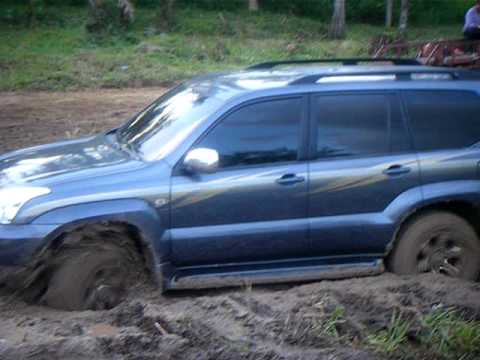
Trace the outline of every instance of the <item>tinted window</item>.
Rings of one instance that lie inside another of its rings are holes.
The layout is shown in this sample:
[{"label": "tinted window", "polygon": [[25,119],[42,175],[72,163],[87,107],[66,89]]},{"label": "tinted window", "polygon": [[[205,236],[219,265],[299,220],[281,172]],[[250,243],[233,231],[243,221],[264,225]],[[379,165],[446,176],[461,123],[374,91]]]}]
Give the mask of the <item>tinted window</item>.
[{"label": "tinted window", "polygon": [[388,153],[392,151],[400,151],[408,148],[408,138],[401,120],[398,104],[393,105],[389,95],[359,94],[353,95],[341,95],[317,96],[314,101],[314,113],[317,123],[317,158],[356,156],[364,156]]},{"label": "tinted window", "polygon": [[415,143],[417,150],[424,151],[468,147],[480,141],[480,104],[479,97],[474,93],[458,91],[450,91],[446,92],[407,92],[405,96]]},{"label": "tinted window", "polygon": [[236,111],[223,120],[205,137],[197,147],[205,147],[217,150],[220,156],[220,167],[228,167],[291,161],[297,160],[300,137],[300,128],[302,116],[302,99],[287,99],[259,103],[246,106]]}]

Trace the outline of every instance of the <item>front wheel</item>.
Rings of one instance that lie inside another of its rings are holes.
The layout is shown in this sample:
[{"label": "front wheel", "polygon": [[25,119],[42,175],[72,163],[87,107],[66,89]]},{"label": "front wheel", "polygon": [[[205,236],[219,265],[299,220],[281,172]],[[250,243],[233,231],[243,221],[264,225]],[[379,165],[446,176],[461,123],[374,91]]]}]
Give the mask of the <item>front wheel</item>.
[{"label": "front wheel", "polygon": [[50,279],[47,290],[43,297],[43,302],[50,307],[66,310],[100,310],[113,308],[121,302],[126,293],[129,268],[128,263],[120,251],[111,250],[107,252],[101,251],[73,250],[65,253],[65,260],[56,270]]},{"label": "front wheel", "polygon": [[420,216],[408,224],[401,232],[396,245],[389,259],[389,267],[394,273],[403,274],[415,274],[433,272],[468,280],[477,280],[480,272],[480,243],[476,232],[469,223],[457,215],[445,212],[431,212]]},{"label": "front wheel", "polygon": [[92,225],[66,235],[62,248],[52,257],[50,267],[49,276],[40,302],[54,308],[66,310],[99,310],[110,309],[118,305],[123,299],[131,287],[146,280],[145,264],[141,255],[125,229],[119,226],[110,225],[105,227]]}]

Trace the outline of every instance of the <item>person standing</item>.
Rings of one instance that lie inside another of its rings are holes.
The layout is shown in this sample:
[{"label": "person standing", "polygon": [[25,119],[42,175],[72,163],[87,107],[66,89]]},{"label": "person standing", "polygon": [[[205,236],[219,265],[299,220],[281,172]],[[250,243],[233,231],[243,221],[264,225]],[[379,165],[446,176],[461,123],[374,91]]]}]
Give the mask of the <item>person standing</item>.
[{"label": "person standing", "polygon": [[471,8],[467,13],[465,17],[465,23],[463,31],[466,39],[471,40],[480,40],[480,0],[476,0],[476,5]]}]

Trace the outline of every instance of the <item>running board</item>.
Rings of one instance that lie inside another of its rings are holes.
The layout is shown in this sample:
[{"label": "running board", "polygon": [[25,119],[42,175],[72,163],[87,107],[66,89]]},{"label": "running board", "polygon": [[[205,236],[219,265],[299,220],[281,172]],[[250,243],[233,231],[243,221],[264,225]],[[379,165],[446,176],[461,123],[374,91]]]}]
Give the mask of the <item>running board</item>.
[{"label": "running board", "polygon": [[293,282],[306,282],[320,280],[329,280],[379,275],[385,271],[383,260],[373,260],[375,261],[354,264],[334,265],[322,265],[261,270],[230,272],[212,272],[200,274],[182,275],[174,275],[168,282],[167,289],[177,290],[186,289],[200,289],[239,286],[243,286],[253,284],[273,284]]}]

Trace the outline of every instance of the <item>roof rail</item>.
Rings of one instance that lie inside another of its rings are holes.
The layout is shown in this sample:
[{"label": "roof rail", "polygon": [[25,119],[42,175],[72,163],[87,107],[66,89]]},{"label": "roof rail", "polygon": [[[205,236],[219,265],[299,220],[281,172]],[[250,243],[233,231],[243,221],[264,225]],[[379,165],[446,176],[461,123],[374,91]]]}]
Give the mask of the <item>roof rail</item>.
[{"label": "roof rail", "polygon": [[285,65],[299,65],[314,64],[316,63],[321,64],[336,63],[340,63],[344,66],[353,66],[358,65],[361,63],[389,63],[394,65],[415,66],[424,65],[417,60],[413,59],[391,58],[341,58],[339,59],[324,59],[302,60],[290,60],[278,61],[266,62],[253,65],[247,68],[247,70],[268,70],[278,66]]},{"label": "roof rail", "polygon": [[314,84],[320,82],[321,79],[332,78],[345,78],[352,77],[351,81],[355,81],[354,77],[370,77],[395,76],[395,80],[399,81],[426,80],[454,80],[480,80],[480,72],[465,70],[426,67],[424,68],[413,68],[412,70],[408,69],[390,70],[359,71],[337,72],[333,73],[329,72],[328,73],[310,74],[293,81],[288,85],[297,85]]}]

